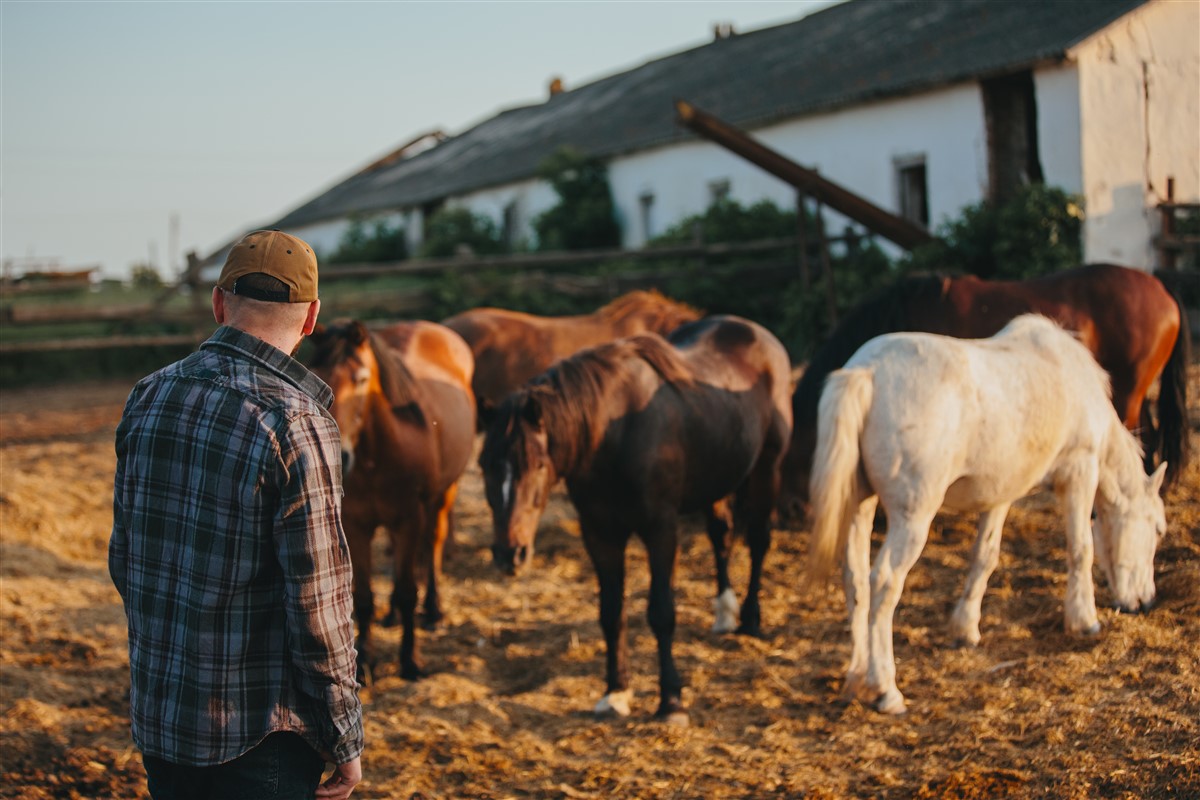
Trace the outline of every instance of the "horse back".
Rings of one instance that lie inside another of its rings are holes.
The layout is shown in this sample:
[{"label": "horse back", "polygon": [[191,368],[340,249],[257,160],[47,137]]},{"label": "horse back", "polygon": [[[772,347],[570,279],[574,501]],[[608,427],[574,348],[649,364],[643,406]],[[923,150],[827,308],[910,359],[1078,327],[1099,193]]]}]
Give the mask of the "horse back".
[{"label": "horse back", "polygon": [[896,333],[869,342],[846,365],[846,369],[866,369],[872,374],[874,399],[862,429],[863,468],[887,507],[932,493],[945,498],[945,506],[960,511],[978,511],[1020,497],[1060,470],[1074,468],[1076,459],[1097,453],[1114,413],[1108,398],[1106,377],[1077,341],[1058,330],[1051,339],[1001,336],[980,340],[965,340],[922,333]]},{"label": "horse back", "polygon": [[457,479],[467,465],[474,442],[476,403],[472,387],[474,360],[470,348],[459,334],[445,326],[425,321],[413,321],[395,324],[379,331],[379,336],[405,365],[416,383],[419,391],[418,400],[423,415],[425,434],[434,440],[438,464],[435,485],[445,487]]},{"label": "horse back", "polygon": [[641,356],[642,366],[631,388],[629,413],[618,415],[606,438],[624,473],[641,476],[639,483],[656,487],[648,495],[674,498],[680,510],[694,511],[735,491],[762,457],[770,458],[776,470],[791,432],[791,411],[789,393],[790,367],[785,349],[776,338],[756,323],[729,316],[707,318],[677,328],[664,349],[666,365]]}]

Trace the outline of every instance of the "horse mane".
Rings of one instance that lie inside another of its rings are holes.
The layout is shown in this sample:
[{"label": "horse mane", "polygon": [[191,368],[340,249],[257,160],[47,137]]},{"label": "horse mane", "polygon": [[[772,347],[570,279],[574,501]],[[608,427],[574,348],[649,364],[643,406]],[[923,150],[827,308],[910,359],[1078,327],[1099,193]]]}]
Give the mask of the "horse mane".
[{"label": "horse mane", "polygon": [[603,430],[611,416],[604,409],[614,388],[626,382],[630,377],[629,359],[643,360],[666,383],[683,386],[694,381],[691,370],[670,344],[656,334],[641,334],[590,348],[560,361],[507,398],[502,404],[497,416],[505,420],[506,433],[511,433],[516,419],[530,405],[536,405],[550,444],[551,457],[560,473],[569,466],[586,464],[600,440]]},{"label": "horse mane", "polygon": [[597,310],[596,314],[615,325],[626,322],[633,318],[640,319],[647,329],[664,334],[684,323],[698,319],[704,314],[695,308],[667,297],[656,290],[636,290],[624,294]]},{"label": "horse mane", "polygon": [[415,378],[393,349],[367,328],[360,320],[334,322],[321,335],[312,337],[316,348],[312,361],[314,367],[332,366],[343,362],[365,341],[369,342],[378,367],[379,379],[384,395],[393,411],[397,413],[406,413],[421,421],[424,417],[419,407],[419,390]]},{"label": "horse mane", "polygon": [[841,368],[865,342],[876,336],[892,332],[923,329],[921,321],[914,318],[910,307],[914,304],[924,305],[942,298],[949,277],[939,274],[919,274],[904,277],[871,293],[846,314],[813,355],[799,381],[793,395],[793,415],[798,425],[803,420],[815,422],[820,394],[826,378],[832,371]]}]

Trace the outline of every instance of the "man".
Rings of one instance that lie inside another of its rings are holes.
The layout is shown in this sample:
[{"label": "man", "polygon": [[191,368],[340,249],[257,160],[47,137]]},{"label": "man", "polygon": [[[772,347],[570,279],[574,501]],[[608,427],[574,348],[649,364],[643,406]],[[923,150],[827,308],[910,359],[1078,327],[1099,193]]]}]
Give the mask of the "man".
[{"label": "man", "polygon": [[[211,298],[218,329],[195,353],[144,378],[132,390],[116,435],[117,464],[109,568],[129,621],[131,727],[142,753],[153,798],[347,798],[361,777],[362,711],[356,692],[349,554],[341,523],[340,443],[337,427],[329,412],[332,390],[291,357],[318,317],[317,262],[306,242],[278,231],[257,231],[232,248]],[[336,764],[328,781],[320,781],[327,760]]]}]

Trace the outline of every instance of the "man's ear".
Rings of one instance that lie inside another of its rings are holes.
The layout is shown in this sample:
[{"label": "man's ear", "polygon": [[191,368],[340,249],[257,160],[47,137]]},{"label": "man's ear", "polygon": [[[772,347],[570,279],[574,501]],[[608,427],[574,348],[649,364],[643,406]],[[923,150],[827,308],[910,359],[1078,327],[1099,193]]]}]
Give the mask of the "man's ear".
[{"label": "man's ear", "polygon": [[212,293],[212,308],[215,320],[218,325],[224,325],[226,318],[225,296],[223,290],[218,286],[214,286]]},{"label": "man's ear", "polygon": [[308,308],[303,330],[302,335],[307,336],[312,333],[316,326],[320,308],[320,300],[318,299],[311,302]]}]

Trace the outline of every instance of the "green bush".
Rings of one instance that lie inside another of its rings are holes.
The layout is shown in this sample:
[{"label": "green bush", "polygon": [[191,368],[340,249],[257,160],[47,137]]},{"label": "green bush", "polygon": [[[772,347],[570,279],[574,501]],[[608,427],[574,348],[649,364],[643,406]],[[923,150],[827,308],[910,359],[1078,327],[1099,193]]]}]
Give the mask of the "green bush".
[{"label": "green bush", "polygon": [[983,202],[966,207],[958,218],[948,220],[938,230],[939,240],[916,249],[897,263],[902,272],[946,272],[969,273],[989,280],[1020,279],[1059,271],[1077,266],[1082,262],[1082,200],[1058,188],[1031,183],[1010,201],[999,206]]},{"label": "green bush", "polygon": [[473,253],[479,255],[503,254],[507,249],[501,233],[494,222],[486,216],[474,213],[465,208],[445,208],[435,213],[428,221],[425,238],[418,252],[419,257],[446,257],[458,255],[461,248],[467,248]]},{"label": "green bush", "polygon": [[621,240],[620,230],[616,222],[606,166],[598,159],[588,157],[570,148],[561,148],[539,165],[538,176],[549,183],[559,196],[559,204],[532,220],[537,236],[537,248],[542,251],[600,249],[620,246]]},{"label": "green bush", "polygon": [[793,236],[797,233],[796,214],[794,210],[782,210],[768,200],[763,200],[745,208],[733,199],[724,199],[714,203],[703,213],[685,218],[651,241],[650,245],[681,245],[694,242],[698,232],[700,241],[706,244],[740,242],[771,238]]},{"label": "green bush", "polygon": [[321,260],[325,263],[360,263],[387,262],[403,260],[408,257],[406,232],[404,227],[398,223],[389,225],[386,221],[380,220],[373,222],[369,228],[363,220],[357,218],[352,220],[349,226],[340,238],[337,249],[330,255]]}]

